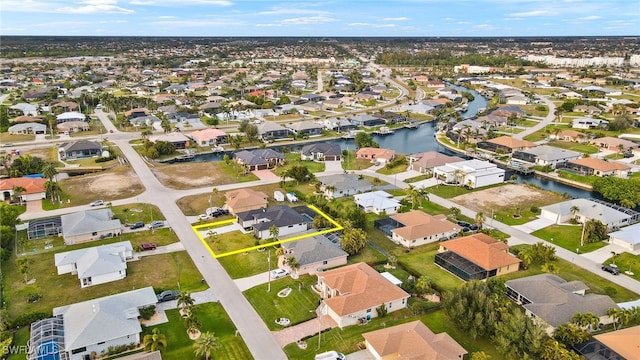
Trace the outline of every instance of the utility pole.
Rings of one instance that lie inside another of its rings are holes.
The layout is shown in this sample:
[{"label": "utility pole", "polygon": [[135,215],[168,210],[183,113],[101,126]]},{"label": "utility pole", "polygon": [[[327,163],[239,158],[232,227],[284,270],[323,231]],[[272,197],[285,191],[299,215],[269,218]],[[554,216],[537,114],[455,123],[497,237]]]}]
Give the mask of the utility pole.
[{"label": "utility pole", "polygon": [[580,245],[581,247],[584,246],[584,239],[586,224],[587,220],[586,216],[583,221],[582,231],[581,234],[581,238]]},{"label": "utility pole", "polygon": [[268,249],[268,284],[267,293],[269,293],[271,288],[271,268],[270,253],[270,249]]}]

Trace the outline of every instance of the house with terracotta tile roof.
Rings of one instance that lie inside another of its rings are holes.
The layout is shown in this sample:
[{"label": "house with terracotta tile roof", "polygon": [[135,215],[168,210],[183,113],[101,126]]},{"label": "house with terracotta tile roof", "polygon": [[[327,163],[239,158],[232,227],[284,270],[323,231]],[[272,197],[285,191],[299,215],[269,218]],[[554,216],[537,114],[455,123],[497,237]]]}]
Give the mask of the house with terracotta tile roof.
[{"label": "house with terracotta tile roof", "polygon": [[640,149],[640,145],[632,141],[614,137],[602,137],[591,140],[590,143],[604,149],[617,152],[633,151],[637,151]]},{"label": "house with terracotta tile roof", "polygon": [[211,146],[227,142],[227,134],[223,131],[218,129],[209,128],[201,130],[195,131],[190,134],[191,138],[200,146]]},{"label": "house with terracotta tile roof", "polygon": [[615,161],[608,161],[592,157],[583,158],[567,161],[562,167],[575,171],[586,176],[592,175],[601,177],[608,176],[614,176],[622,178],[627,178],[631,167],[623,163]]},{"label": "house with terracotta tile roof", "polygon": [[408,212],[395,214],[386,219],[379,220],[375,223],[377,227],[387,234],[393,242],[407,248],[411,248],[451,237],[460,232],[461,227],[456,224],[449,221],[445,215],[441,214],[434,216],[425,213],[419,210],[413,210]]},{"label": "house with terracotta tile roof", "polygon": [[408,170],[419,171],[417,172],[424,173],[430,171],[435,167],[444,165],[447,163],[453,163],[463,161],[463,159],[456,156],[452,156],[446,155],[436,151],[431,151],[409,155],[408,159],[410,163]]},{"label": "house with terracotta tile roof", "polygon": [[418,360],[455,360],[462,359],[468,352],[449,335],[445,333],[436,334],[419,320],[362,334],[365,340],[365,344],[367,349],[373,358],[377,360],[405,359]]},{"label": "house with terracotta tile roof", "polygon": [[361,159],[370,159],[372,163],[375,162],[379,162],[383,164],[392,161],[395,157],[395,151],[390,149],[376,148],[368,147],[360,148],[356,153],[356,158]]},{"label": "house with terracotta tile roof", "polygon": [[481,280],[513,272],[518,271],[520,266],[521,260],[508,252],[509,247],[508,245],[485,234],[479,233],[440,243],[438,252],[435,257],[435,263],[446,270],[466,281],[473,280]]},{"label": "house with terracotta tile roof", "polygon": [[266,208],[268,203],[268,196],[262,192],[256,191],[249,188],[241,188],[243,189],[234,190],[226,192],[225,195],[226,200],[225,205],[227,209],[231,214],[235,214],[246,211],[263,208]]},{"label": "house with terracotta tile roof", "polygon": [[516,150],[522,150],[532,148],[538,145],[534,143],[526,140],[517,139],[507,135],[491,139],[477,143],[478,148],[492,152],[497,153],[502,153],[509,154]]},{"label": "house with terracotta tile roof", "polygon": [[562,130],[556,134],[552,134],[550,137],[555,140],[571,142],[576,142],[583,143],[588,141],[588,134],[587,134],[574,130],[567,129],[569,130]]},{"label": "house with terracotta tile roof", "polygon": [[149,110],[145,108],[135,108],[125,112],[124,114],[127,119],[138,117],[146,116],[150,114]]},{"label": "house with terracotta tile roof", "polygon": [[25,189],[20,195],[22,201],[31,201],[45,199],[46,197],[46,191],[45,187],[46,179],[42,178],[32,178],[22,177],[20,178],[11,178],[0,180],[0,198],[4,201],[10,201],[14,193],[13,189],[16,187],[21,187]]},{"label": "house with terracotta tile roof", "polygon": [[640,351],[640,344],[637,339],[640,339],[640,325],[631,327],[596,335],[588,342],[574,346],[575,350],[586,359],[609,359],[613,360],[622,359],[636,359]]},{"label": "house with terracotta tile roof", "polygon": [[384,305],[389,313],[406,308],[410,295],[384,277],[374,269],[365,263],[358,263],[322,272],[317,274],[318,280],[316,287],[319,291],[323,300],[320,307],[320,312],[331,317],[340,328],[361,323],[365,323],[369,320],[378,316],[377,308]]}]

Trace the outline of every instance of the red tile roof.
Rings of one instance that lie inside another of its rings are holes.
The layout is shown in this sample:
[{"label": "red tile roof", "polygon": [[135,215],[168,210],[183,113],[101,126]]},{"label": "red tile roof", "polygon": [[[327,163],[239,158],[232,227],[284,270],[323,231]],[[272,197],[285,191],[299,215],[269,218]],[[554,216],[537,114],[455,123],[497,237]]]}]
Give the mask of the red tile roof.
[{"label": "red tile roof", "polygon": [[514,264],[520,263],[521,260],[507,252],[509,247],[508,245],[485,234],[479,233],[448,241],[442,242],[441,247],[454,253],[470,261],[486,270],[491,270]]}]

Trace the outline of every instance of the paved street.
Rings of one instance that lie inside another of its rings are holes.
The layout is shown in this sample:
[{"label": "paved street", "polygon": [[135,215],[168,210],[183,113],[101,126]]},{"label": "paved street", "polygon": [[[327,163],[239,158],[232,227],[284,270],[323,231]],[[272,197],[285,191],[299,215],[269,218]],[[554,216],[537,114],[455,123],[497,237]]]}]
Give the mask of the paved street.
[{"label": "paved street", "polygon": [[538,96],[537,99],[542,101],[548,108],[548,113],[546,117],[541,121],[537,124],[532,127],[528,128],[521,132],[517,134],[513,135],[513,137],[519,139],[523,139],[524,137],[542,129],[553,122],[555,118],[555,114],[556,106],[552,101],[545,97]]}]

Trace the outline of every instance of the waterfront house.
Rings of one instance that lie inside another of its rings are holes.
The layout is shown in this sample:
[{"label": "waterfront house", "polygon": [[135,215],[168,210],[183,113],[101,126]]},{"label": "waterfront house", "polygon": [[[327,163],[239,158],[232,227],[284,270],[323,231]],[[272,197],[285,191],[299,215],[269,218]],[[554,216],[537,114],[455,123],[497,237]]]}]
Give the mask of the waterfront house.
[{"label": "waterfront house", "polygon": [[513,152],[511,160],[513,162],[522,162],[539,166],[550,166],[551,168],[555,168],[568,161],[577,160],[582,157],[582,153],[570,150],[555,147],[546,145],[542,145],[524,150],[518,150]]},{"label": "waterfront house", "polygon": [[611,160],[609,161],[597,158],[589,157],[587,158],[580,158],[565,162],[562,167],[578,173],[585,176],[597,176],[601,177],[608,176],[615,176],[621,178],[627,178],[631,167],[621,162]]},{"label": "waterfront house", "polygon": [[356,154],[356,159],[369,159],[372,163],[376,163],[385,164],[392,161],[395,157],[395,151],[390,149],[379,148],[367,147],[357,149]]},{"label": "waterfront house", "polygon": [[505,171],[494,164],[484,160],[472,159],[473,160],[460,161],[439,166],[434,167],[433,171],[435,177],[446,183],[452,183],[470,188],[476,188],[500,183],[504,181]]},{"label": "waterfront house", "polygon": [[332,143],[314,143],[303,146],[301,152],[301,160],[326,161],[341,161],[342,151],[339,144]]}]

